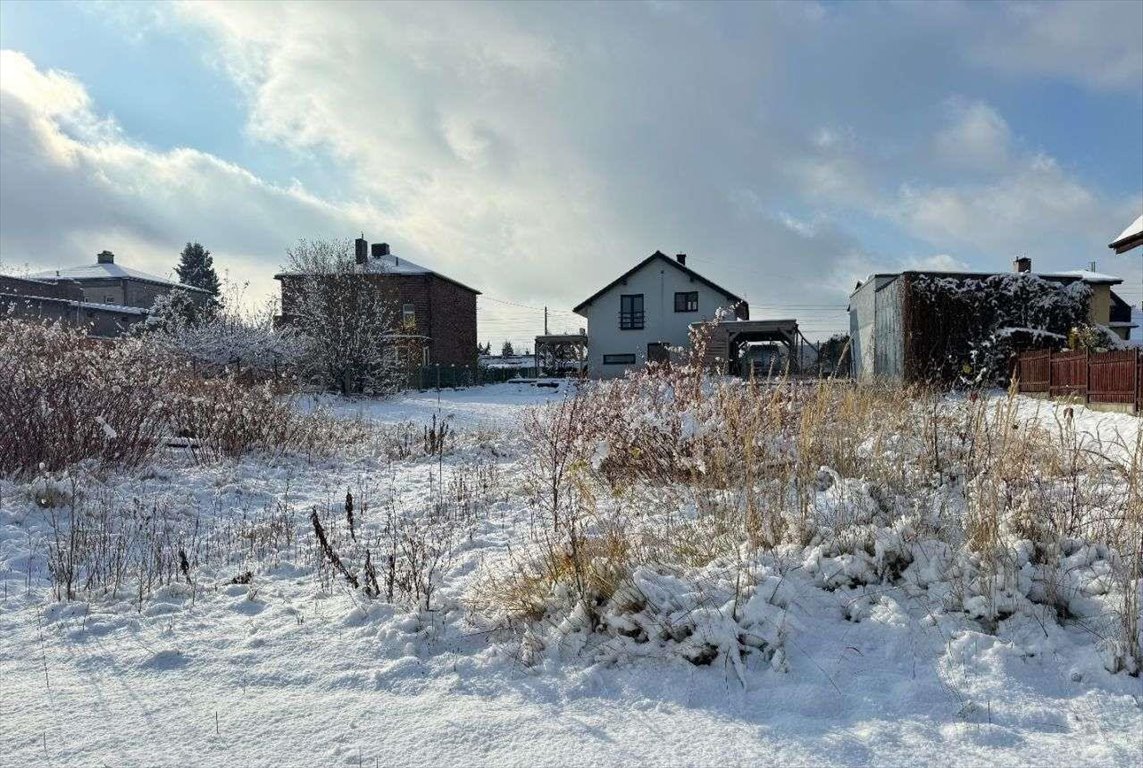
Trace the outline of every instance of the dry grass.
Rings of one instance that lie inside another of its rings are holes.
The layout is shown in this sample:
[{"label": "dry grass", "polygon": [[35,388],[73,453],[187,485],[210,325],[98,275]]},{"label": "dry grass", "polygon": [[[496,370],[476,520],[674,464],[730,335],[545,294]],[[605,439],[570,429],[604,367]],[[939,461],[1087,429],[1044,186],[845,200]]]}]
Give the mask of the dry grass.
[{"label": "dry grass", "polygon": [[[971,392],[960,400],[925,388],[831,380],[812,383],[738,381],[708,377],[699,365],[642,371],[625,379],[585,387],[530,417],[525,430],[528,447],[526,463],[535,510],[532,551],[517,557],[511,574],[490,577],[483,599],[500,614],[533,619],[552,608],[553,595],[565,594],[589,616],[614,595],[637,565],[670,570],[743,560],[742,553],[845,537],[871,523],[886,525],[910,515],[919,520],[923,534],[945,542],[979,562],[985,574],[1013,573],[1015,541],[1031,541],[1037,566],[1054,567],[1082,540],[1117,551],[1116,574],[1122,591],[1121,634],[1126,648],[1139,657],[1138,611],[1143,503],[1139,445],[1103,445],[1078,432],[1066,416],[1052,430],[1019,420],[1015,393],[996,399]],[[1042,599],[1067,614],[1062,587],[1048,580]],[[864,480],[861,499],[845,480]]]},{"label": "dry grass", "polygon": [[170,356],[143,339],[127,338],[112,341],[89,339],[82,330],[65,326],[0,320],[0,424],[0,474],[22,475],[59,471],[85,460],[107,466],[134,467],[154,458],[173,442],[186,447],[197,461],[212,461],[258,451],[273,458],[285,454],[326,456],[352,446],[392,442],[365,423],[336,419],[322,409],[304,414],[291,394],[289,382],[279,379],[257,383],[232,371],[209,378],[198,377],[187,362]]},{"label": "dry grass", "polygon": [[113,344],[88,339],[82,331],[59,325],[40,325],[8,319],[0,321],[0,424],[0,473],[21,474],[56,470],[86,459],[129,466],[137,465],[148,457],[165,428],[164,383],[173,372],[172,366],[136,340]]}]

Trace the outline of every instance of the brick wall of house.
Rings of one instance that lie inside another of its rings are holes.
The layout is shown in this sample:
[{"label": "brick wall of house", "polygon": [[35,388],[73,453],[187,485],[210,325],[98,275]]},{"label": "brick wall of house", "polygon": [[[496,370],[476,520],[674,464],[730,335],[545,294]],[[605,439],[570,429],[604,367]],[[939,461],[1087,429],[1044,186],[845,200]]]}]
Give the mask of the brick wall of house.
[{"label": "brick wall of house", "polygon": [[83,291],[79,284],[72,281],[51,282],[0,275],[0,293],[23,296],[47,297],[81,301],[85,298]]},{"label": "brick wall of house", "polygon": [[429,335],[433,338],[431,363],[468,366],[475,365],[477,357],[477,343],[476,294],[449,281],[433,276],[430,285],[431,310]]},{"label": "brick wall of house", "polygon": [[146,314],[118,312],[110,308],[96,307],[74,300],[40,296],[20,296],[9,293],[0,292],[0,316],[8,314],[35,322],[51,322],[60,321],[67,324],[86,327],[91,336],[108,338],[122,335],[133,325],[146,319]]},{"label": "brick wall of house", "polygon": [[422,336],[431,337],[430,326],[430,321],[432,310],[429,286],[433,276],[427,275],[389,275],[379,278],[388,281],[397,287],[396,296],[396,311],[401,314],[405,304],[412,304],[414,311],[414,319],[412,327],[404,329],[406,333],[415,334]]},{"label": "brick wall of house", "polygon": [[[476,294],[449,281],[432,274],[413,275],[376,274],[360,276],[382,290],[389,292],[400,323],[405,304],[412,304],[414,311],[413,326],[402,329],[406,333],[429,337],[428,364],[471,366],[476,363],[477,328],[476,323]],[[279,278],[282,286],[282,316],[286,321],[294,311],[295,297],[301,277],[284,275]]]}]

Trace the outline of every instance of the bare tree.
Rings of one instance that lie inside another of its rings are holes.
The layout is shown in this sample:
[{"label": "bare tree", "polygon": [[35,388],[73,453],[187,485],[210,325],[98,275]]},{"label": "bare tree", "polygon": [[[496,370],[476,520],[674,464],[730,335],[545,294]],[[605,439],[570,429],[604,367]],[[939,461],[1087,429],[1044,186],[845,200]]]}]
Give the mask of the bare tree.
[{"label": "bare tree", "polygon": [[388,393],[400,388],[406,369],[411,339],[402,333],[397,292],[391,282],[385,279],[385,266],[373,259],[359,265],[354,257],[353,244],[348,240],[301,240],[287,251],[287,263],[283,280],[282,315],[306,340],[305,362],[309,374],[321,384],[345,393]]}]

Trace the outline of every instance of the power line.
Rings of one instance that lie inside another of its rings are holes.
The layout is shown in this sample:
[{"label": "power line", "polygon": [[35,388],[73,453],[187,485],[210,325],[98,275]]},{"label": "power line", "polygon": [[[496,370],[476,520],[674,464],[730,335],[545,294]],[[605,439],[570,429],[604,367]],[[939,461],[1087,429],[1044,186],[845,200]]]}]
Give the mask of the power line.
[{"label": "power line", "polygon": [[[482,293],[478,298],[480,298],[500,304],[511,306],[528,310],[543,312],[546,308],[532,306],[493,297]],[[548,312],[559,312],[569,314],[575,314],[572,310],[568,310],[548,307]]]}]

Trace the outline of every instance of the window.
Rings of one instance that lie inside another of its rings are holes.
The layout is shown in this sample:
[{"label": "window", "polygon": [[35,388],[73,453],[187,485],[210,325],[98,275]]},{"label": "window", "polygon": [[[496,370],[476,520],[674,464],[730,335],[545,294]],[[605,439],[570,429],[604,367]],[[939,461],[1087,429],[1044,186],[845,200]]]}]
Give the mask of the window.
[{"label": "window", "polygon": [[681,312],[698,312],[698,291],[692,292],[676,292],[674,302],[674,311],[678,313]]},{"label": "window", "polygon": [[605,354],[603,357],[603,365],[626,365],[635,363],[635,354]]},{"label": "window", "polygon": [[407,303],[403,305],[402,312],[402,323],[405,328],[414,328],[416,323],[415,310],[415,305],[411,303]]},{"label": "window", "polygon": [[644,298],[643,294],[636,294],[634,295],[621,295],[620,329],[644,329]]},{"label": "window", "polygon": [[664,342],[652,342],[647,345],[647,361],[650,363],[670,363],[670,358],[669,345]]}]

